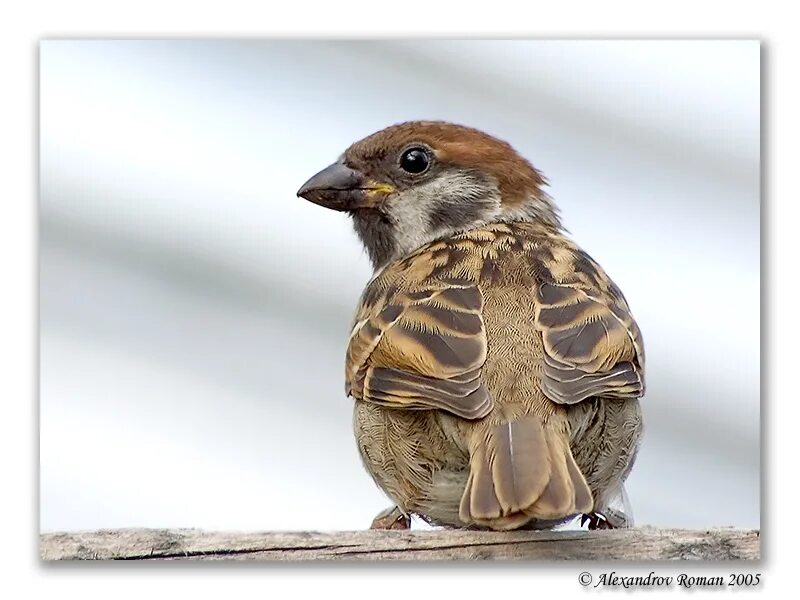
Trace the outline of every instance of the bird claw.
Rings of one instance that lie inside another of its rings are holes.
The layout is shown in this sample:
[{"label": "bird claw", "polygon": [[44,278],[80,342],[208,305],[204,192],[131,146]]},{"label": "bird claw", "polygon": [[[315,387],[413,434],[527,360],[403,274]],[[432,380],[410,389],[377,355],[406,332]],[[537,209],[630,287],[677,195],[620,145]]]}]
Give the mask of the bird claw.
[{"label": "bird claw", "polygon": [[410,529],[410,516],[401,511],[396,505],[387,509],[378,514],[372,522],[370,529],[381,530],[405,530]]},{"label": "bird claw", "polygon": [[588,521],[589,525],[588,530],[614,529],[615,528],[605,516],[596,512],[586,514],[581,515],[581,526],[585,525]]}]

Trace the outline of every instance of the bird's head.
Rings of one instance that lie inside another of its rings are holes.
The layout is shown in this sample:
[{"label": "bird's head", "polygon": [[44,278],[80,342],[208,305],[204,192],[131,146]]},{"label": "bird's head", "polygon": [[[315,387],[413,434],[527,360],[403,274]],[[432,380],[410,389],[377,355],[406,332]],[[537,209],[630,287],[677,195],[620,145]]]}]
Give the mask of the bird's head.
[{"label": "bird's head", "polygon": [[391,261],[406,255],[427,243],[492,222],[535,221],[559,229],[560,223],[556,208],[542,189],[546,182],[540,173],[507,143],[478,130],[445,122],[417,121],[394,125],[352,144],[337,161],[308,180],[298,192],[298,196],[325,207],[349,213],[375,267],[379,268]]}]

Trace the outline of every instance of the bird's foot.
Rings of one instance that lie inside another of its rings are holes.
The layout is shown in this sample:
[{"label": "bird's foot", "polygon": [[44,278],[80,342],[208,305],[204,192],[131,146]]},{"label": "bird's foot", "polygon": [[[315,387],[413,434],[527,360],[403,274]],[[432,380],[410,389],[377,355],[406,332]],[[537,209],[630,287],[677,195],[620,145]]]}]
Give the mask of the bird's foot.
[{"label": "bird's foot", "polygon": [[581,527],[587,522],[589,523],[588,529],[591,530],[614,529],[615,528],[605,516],[597,512],[581,515]]},{"label": "bird's foot", "polygon": [[399,507],[394,506],[388,508],[377,515],[371,524],[370,529],[387,530],[403,530],[410,529],[411,520],[409,515],[401,511]]}]

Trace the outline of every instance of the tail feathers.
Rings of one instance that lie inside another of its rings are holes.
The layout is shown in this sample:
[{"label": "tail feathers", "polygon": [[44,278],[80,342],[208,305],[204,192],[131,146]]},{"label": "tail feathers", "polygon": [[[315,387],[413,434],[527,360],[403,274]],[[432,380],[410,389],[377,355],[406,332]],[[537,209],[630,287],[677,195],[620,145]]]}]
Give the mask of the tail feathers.
[{"label": "tail feathers", "polygon": [[550,520],[561,519],[580,512],[591,512],[593,503],[592,495],[570,451],[566,434],[551,426],[544,425],[537,416],[527,416],[512,422],[503,423],[475,433],[471,445],[470,472],[461,502],[459,516],[462,521],[500,529],[514,529],[533,519]]}]

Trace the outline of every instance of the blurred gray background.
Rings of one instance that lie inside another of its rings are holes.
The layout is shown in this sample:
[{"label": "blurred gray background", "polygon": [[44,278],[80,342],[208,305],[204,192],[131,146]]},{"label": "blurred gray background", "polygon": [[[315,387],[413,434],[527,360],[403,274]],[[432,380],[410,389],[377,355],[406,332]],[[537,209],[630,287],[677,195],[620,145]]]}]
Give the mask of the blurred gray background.
[{"label": "blurred gray background", "polygon": [[759,527],[759,44],[751,41],[411,41],[350,42],[209,41],[45,41],[41,43],[40,351],[41,530],[135,526],[243,529],[363,529],[388,502],[361,467],[351,429],[351,401],[343,396],[343,359],[352,313],[371,269],[346,217],[295,198],[296,189],[311,175],[334,160],[351,142],[395,122],[419,118],[448,120],[478,127],[507,140],[545,173],[570,234],[601,264],[624,291],[644,334],[647,351],[646,439],[627,487],[639,525]]}]

